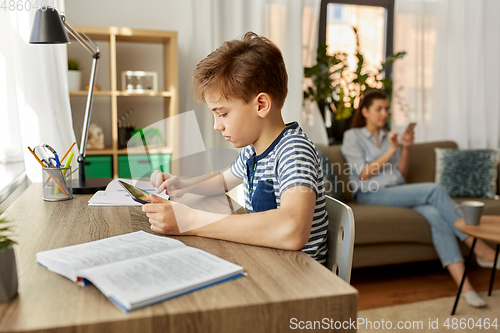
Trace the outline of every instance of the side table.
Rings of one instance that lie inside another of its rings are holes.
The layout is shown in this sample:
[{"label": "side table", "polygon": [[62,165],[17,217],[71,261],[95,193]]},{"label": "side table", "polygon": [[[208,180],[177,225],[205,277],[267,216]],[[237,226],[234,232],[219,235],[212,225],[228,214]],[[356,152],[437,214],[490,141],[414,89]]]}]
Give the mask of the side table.
[{"label": "side table", "polygon": [[477,239],[480,239],[492,242],[497,244],[496,249],[496,253],[491,276],[488,296],[491,296],[492,289],[493,285],[500,246],[500,216],[490,215],[481,216],[480,224],[476,226],[466,225],[464,219],[461,219],[455,222],[455,226],[461,231],[474,238],[474,240],[468,257],[466,261],[464,274],[460,285],[451,315],[454,315],[458,304],[464,282],[467,275],[469,265]]}]

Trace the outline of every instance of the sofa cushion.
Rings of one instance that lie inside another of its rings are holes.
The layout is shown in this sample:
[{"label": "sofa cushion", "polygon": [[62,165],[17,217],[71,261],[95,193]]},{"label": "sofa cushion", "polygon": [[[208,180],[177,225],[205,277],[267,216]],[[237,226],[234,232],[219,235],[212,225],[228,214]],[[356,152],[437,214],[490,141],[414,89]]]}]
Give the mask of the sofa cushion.
[{"label": "sofa cushion", "polygon": [[320,149],[318,149],[318,154],[321,164],[324,178],[325,186],[325,194],[330,196],[338,200],[343,201],[342,192],[338,186],[336,186],[338,182],[338,178],[333,168],[331,168],[331,163],[327,155]]},{"label": "sofa cushion", "polygon": [[352,208],[356,225],[355,244],[372,244],[383,243],[408,242],[428,244],[432,244],[432,240],[429,226],[424,217],[415,211],[409,208],[364,205],[349,203],[349,206]]},{"label": "sofa cushion", "polygon": [[435,153],[435,148],[441,148],[456,149],[457,147],[456,143],[451,141],[441,141],[439,142],[432,142],[413,144],[410,149],[410,166],[408,174],[406,178],[408,183],[435,182],[435,168],[436,164]]},{"label": "sofa cushion", "polygon": [[335,192],[341,193],[341,200],[345,201],[351,201],[351,194],[347,189],[347,185],[349,181],[349,174],[346,170],[346,162],[341,151],[341,145],[323,146],[325,145],[317,145],[317,148],[323,152],[324,152],[330,161],[330,165],[325,167],[328,173],[336,175],[337,182],[334,184],[335,188]]},{"label": "sofa cushion", "polygon": [[356,245],[354,250],[353,261],[353,268],[370,267],[415,262],[434,260],[438,260],[438,256],[433,246],[433,245],[409,243],[385,243],[387,244],[365,245]]},{"label": "sofa cushion", "polygon": [[496,188],[498,161],[499,156],[498,151],[485,149],[481,150],[469,150],[447,149],[436,148],[436,174],[435,179],[437,183],[441,184],[446,191],[453,197],[495,198],[496,193]]}]

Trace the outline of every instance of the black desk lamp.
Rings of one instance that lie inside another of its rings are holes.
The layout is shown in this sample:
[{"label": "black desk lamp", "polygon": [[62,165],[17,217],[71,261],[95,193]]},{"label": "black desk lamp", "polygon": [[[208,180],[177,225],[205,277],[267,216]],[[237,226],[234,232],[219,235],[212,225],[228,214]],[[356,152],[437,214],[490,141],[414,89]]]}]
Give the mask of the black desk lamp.
[{"label": "black desk lamp", "polygon": [[92,194],[99,190],[104,190],[111,179],[107,178],[85,178],[85,155],[93,102],[94,85],[97,67],[97,62],[100,56],[99,49],[97,45],[89,38],[86,40],[67,23],[64,14],[59,14],[55,8],[49,7],[41,7],[36,12],[33,26],[29,43],[32,44],[58,44],[71,43],[64,28],[66,28],[75,39],[88,51],[92,54],[93,60],[89,86],[80,148],[80,152],[78,157],[79,179],[73,181],[73,194]]}]

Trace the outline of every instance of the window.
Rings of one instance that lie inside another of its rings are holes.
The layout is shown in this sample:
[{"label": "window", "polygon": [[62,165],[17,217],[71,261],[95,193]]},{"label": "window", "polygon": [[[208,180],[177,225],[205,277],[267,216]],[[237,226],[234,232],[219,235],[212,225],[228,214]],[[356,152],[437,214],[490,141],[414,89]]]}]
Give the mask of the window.
[{"label": "window", "polygon": [[356,42],[355,34],[352,27],[357,28],[361,55],[362,53],[369,68],[379,68],[384,59],[393,54],[393,31],[394,9],[394,0],[322,0],[321,8],[319,34],[319,42],[327,44],[329,53],[339,52],[337,51],[346,52],[349,56],[349,65],[353,70],[356,66],[356,60],[354,53]]}]

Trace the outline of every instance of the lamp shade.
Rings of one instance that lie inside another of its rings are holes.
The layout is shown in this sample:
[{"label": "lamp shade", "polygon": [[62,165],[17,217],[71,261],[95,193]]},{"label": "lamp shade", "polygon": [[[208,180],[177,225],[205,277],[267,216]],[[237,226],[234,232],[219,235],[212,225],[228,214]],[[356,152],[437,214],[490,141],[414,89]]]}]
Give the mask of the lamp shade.
[{"label": "lamp shade", "polygon": [[57,10],[51,7],[41,7],[36,11],[33,25],[29,43],[34,44],[58,44],[69,43],[70,41],[66,32],[60,16]]}]

